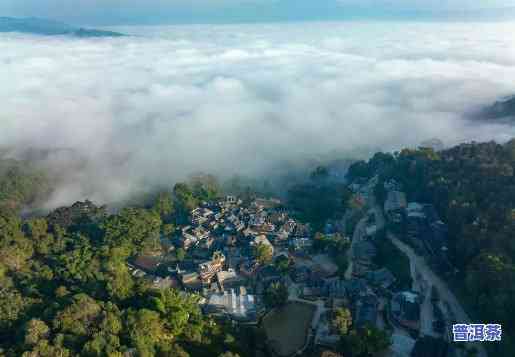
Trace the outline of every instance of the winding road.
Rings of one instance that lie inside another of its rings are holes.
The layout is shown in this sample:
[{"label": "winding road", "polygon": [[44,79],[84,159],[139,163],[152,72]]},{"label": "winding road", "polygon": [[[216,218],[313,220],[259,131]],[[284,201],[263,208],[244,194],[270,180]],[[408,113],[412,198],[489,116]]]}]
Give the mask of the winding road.
[{"label": "winding road", "polygon": [[[430,293],[432,285],[438,292],[442,301],[446,301],[447,314],[453,317],[447,317],[448,327],[449,329],[453,319],[460,323],[471,323],[471,319],[465,311],[461,304],[445,282],[433,272],[422,256],[417,255],[411,247],[401,241],[394,235],[388,231],[387,236],[397,248],[403,252],[409,259],[410,263],[411,273],[413,280],[413,288],[422,294],[424,299],[421,306],[421,335],[437,336],[434,331],[432,326],[433,318],[433,311],[430,300]],[[368,203],[374,211],[377,226],[379,230],[384,227],[385,221],[382,209],[375,201],[374,195],[370,193]],[[477,357],[488,357],[487,353],[481,343],[477,341],[474,345],[478,352]]]}]

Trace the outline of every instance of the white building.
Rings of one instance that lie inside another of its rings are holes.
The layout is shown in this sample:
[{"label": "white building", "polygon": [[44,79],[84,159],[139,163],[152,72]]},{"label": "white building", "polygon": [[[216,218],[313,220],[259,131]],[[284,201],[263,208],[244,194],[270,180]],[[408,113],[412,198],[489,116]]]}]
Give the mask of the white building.
[{"label": "white building", "polygon": [[224,313],[237,320],[255,320],[256,316],[256,303],[254,295],[247,295],[244,287],[240,287],[238,295],[234,289],[220,293],[211,295],[206,307],[209,312],[220,313]]}]

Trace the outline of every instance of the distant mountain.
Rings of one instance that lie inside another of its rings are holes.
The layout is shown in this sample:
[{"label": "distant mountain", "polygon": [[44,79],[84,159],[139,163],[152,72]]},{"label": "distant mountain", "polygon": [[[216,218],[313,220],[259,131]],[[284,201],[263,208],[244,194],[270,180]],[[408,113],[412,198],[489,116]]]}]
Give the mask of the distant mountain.
[{"label": "distant mountain", "polygon": [[73,30],[73,35],[79,37],[118,37],[125,36],[127,35],[121,33],[110,31],[92,29],[88,29],[80,28],[74,31]]},{"label": "distant mountain", "polygon": [[515,124],[515,94],[514,96],[510,96],[497,101],[491,105],[487,106],[481,110],[476,116],[480,119],[503,121],[510,122]]},{"label": "distant mountain", "polygon": [[117,37],[123,36],[125,35],[117,32],[81,28],[72,26],[67,24],[52,20],[36,18],[22,18],[0,17],[0,32],[17,32],[41,35],[68,35],[80,37]]}]

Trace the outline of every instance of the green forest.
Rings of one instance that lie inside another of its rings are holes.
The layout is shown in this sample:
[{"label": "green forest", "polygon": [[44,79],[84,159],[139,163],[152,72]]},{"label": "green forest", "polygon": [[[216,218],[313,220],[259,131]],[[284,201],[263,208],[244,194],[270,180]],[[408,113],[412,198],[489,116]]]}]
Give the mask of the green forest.
[{"label": "green forest", "polygon": [[160,248],[159,240],[163,231],[170,230],[170,225],[198,200],[212,193],[208,186],[190,185],[176,185],[174,195],[164,194],[158,196],[153,206],[148,208],[128,208],[110,216],[103,208],[87,202],[55,210],[46,217],[21,220],[15,211],[23,202],[28,203],[33,199],[33,186],[39,184],[39,175],[18,179],[20,173],[15,169],[6,172],[2,180],[2,197],[17,203],[4,206],[0,214],[0,356],[48,357],[61,356],[121,356],[128,352],[140,356],[235,356],[246,353],[239,343],[242,339],[232,327],[214,321],[202,314],[196,297],[173,289],[153,289],[150,282],[135,279],[128,271],[127,260],[138,252],[148,252]]},{"label": "green forest", "polygon": [[50,181],[45,172],[35,167],[31,164],[27,162],[10,159],[0,159],[0,209],[4,211],[9,211],[16,213],[25,206],[32,204],[45,197],[49,192],[51,188]]}]

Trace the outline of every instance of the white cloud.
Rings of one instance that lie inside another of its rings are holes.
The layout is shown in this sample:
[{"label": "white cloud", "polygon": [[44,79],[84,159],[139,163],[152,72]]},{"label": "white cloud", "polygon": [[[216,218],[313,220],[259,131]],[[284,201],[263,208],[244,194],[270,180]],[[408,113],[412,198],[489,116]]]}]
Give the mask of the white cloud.
[{"label": "white cloud", "polygon": [[515,129],[498,125],[470,124],[462,119],[463,113],[515,91],[515,52],[506,33],[513,33],[515,26],[506,24],[327,23],[312,24],[150,27],[123,29],[145,35],[136,37],[82,40],[5,34],[0,36],[0,131],[0,146],[70,148],[88,159],[86,163],[77,161],[73,169],[69,169],[69,155],[61,152],[52,156],[47,164],[69,171],[67,180],[50,204],[61,204],[88,197],[105,202],[122,198],[139,189],[173,182],[199,170],[228,176],[234,173],[257,175],[273,172],[277,167],[336,152],[341,156],[371,153],[378,148],[389,150],[417,144],[428,138],[439,137],[449,145],[465,140],[504,140],[515,134]]}]

